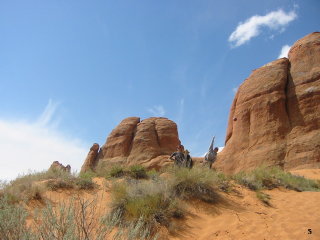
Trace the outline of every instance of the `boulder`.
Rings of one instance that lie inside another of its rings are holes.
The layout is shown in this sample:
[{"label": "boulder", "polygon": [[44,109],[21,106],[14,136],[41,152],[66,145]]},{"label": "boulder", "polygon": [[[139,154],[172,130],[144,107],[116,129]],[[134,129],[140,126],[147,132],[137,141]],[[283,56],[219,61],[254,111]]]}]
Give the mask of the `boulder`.
[{"label": "boulder", "polygon": [[228,123],[225,146],[222,152],[218,154],[214,167],[229,173],[234,173],[243,170],[249,170],[261,165],[278,165],[285,169],[289,169],[305,167],[320,167],[320,48],[320,33],[313,33],[294,43],[289,53],[289,59],[285,58],[276,60],[256,70],[242,83],[237,92],[231,107]]}]

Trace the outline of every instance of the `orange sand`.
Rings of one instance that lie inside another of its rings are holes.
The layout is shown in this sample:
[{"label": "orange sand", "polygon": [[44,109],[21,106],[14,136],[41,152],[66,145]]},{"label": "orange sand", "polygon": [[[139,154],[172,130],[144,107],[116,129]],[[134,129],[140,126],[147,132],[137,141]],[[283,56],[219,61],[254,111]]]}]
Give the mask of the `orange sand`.
[{"label": "orange sand", "polygon": [[[228,194],[224,193],[220,193],[216,203],[212,205],[196,202],[190,203],[186,205],[188,213],[185,219],[174,222],[169,233],[159,239],[184,240],[209,240],[213,239],[226,240],[313,240],[320,239],[320,192],[297,192],[284,189],[276,189],[264,192],[271,196],[270,202],[271,206],[267,206],[257,199],[255,192],[249,190],[241,186],[236,185],[233,192]],[[101,179],[95,179],[96,183],[99,184],[99,189],[92,191],[68,191],[54,192],[50,191],[46,192],[45,197],[56,203],[63,201],[68,201],[72,196],[78,195],[85,199],[97,199],[97,208],[101,213],[107,211],[110,200],[110,195],[104,186],[104,181]],[[292,173],[311,177],[315,179],[320,179],[320,169],[303,169]],[[312,234],[308,234],[308,229],[311,229]],[[32,204],[31,208],[36,206]]]},{"label": "orange sand", "polygon": [[294,170],[290,171],[292,174],[305,177],[306,178],[317,180],[320,180],[320,169],[301,169],[299,170]]},{"label": "orange sand", "polygon": [[[280,189],[265,192],[271,196],[271,206],[266,206],[257,199],[254,192],[248,190],[238,186],[239,196],[232,194],[223,194],[221,202],[215,207],[198,204],[194,207],[190,208],[191,212],[180,231],[176,232],[170,239],[175,240],[181,239],[188,240],[194,239],[203,240],[217,239],[222,240],[232,239],[237,240],[289,240],[320,239],[320,192],[297,192]],[[312,234],[308,234],[308,229],[311,229]]]}]

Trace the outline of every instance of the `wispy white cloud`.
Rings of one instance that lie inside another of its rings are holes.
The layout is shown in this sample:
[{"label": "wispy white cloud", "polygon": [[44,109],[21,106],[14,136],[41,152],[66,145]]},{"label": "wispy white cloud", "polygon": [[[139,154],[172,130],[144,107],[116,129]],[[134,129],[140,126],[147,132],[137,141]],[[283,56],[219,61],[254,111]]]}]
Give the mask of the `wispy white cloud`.
[{"label": "wispy white cloud", "polygon": [[154,107],[148,109],[148,110],[152,115],[161,117],[165,115],[166,112],[165,111],[164,107],[161,105],[157,105],[153,106]]},{"label": "wispy white cloud", "polygon": [[278,59],[281,58],[286,57],[287,58],[288,57],[288,53],[291,47],[292,46],[286,45],[284,45],[281,50],[280,55],[279,53]]},{"label": "wispy white cloud", "polygon": [[49,99],[49,101],[47,105],[42,113],[38,119],[36,123],[37,124],[40,126],[47,126],[51,123],[52,123],[53,118],[58,106],[58,103],[52,101],[52,99]]},{"label": "wispy white cloud", "polygon": [[297,18],[295,11],[291,11],[287,13],[280,9],[279,10],[271,12],[263,16],[257,15],[251,17],[244,22],[240,22],[237,27],[235,31],[230,35],[228,40],[232,45],[233,47],[237,47],[242,45],[247,42],[254,37],[257,37],[261,32],[261,27],[266,27],[272,30],[277,30],[284,31],[285,28],[289,23]]},{"label": "wispy white cloud", "polygon": [[16,177],[20,174],[25,173],[29,170],[35,170],[40,171],[48,168],[53,161],[58,161],[64,164],[70,164],[72,168],[79,170],[83,162],[88,150],[80,140],[68,137],[51,126],[50,124],[54,118],[57,106],[57,104],[50,100],[48,104],[38,120],[31,122],[24,120],[14,120],[0,119],[0,154],[1,158],[0,167],[0,179],[12,179]]}]

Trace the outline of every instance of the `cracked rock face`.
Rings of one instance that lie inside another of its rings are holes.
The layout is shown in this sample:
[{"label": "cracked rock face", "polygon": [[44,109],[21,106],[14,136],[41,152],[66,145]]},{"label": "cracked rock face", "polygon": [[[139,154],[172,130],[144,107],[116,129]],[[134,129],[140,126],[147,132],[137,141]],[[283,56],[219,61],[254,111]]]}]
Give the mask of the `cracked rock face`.
[{"label": "cracked rock face", "polygon": [[239,88],[230,110],[225,147],[218,156],[215,167],[226,172],[233,173],[254,168],[263,164],[268,166],[278,165],[286,169],[313,167],[320,167],[320,33],[312,33],[301,39],[294,44],[289,53],[289,59],[283,58],[272,62],[252,72]]},{"label": "cracked rock face", "polygon": [[[101,148],[94,161],[96,165],[106,166],[116,164],[132,165],[139,164],[149,168],[159,168],[172,163],[168,158],[176,149],[180,142],[178,135],[177,125],[172,121],[166,118],[149,118],[142,121],[137,117],[130,117],[123,120],[110,134],[107,139],[105,144]],[[89,152],[88,156],[94,156]]]}]

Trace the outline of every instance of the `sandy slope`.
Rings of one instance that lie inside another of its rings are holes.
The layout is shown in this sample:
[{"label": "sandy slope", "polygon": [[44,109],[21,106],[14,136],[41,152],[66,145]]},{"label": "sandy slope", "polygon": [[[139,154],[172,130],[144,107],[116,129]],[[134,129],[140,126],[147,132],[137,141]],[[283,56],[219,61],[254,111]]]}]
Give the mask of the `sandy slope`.
[{"label": "sandy slope", "polygon": [[318,180],[320,180],[320,169],[300,169],[298,170],[294,170],[290,171],[292,174],[305,177],[306,178]]},{"label": "sandy slope", "polygon": [[[211,205],[198,202],[193,202],[185,206],[189,212],[185,220],[176,221],[170,229],[171,233],[160,239],[185,240],[208,240],[212,239],[257,240],[263,239],[268,240],[313,240],[320,239],[320,192],[298,192],[281,189],[276,189],[269,191],[264,191],[271,196],[271,206],[266,206],[256,198],[255,193],[243,187],[236,185],[234,191],[228,194],[224,193],[220,193],[215,204]],[[110,193],[105,190],[104,184],[102,179],[94,179],[100,186],[98,190],[87,192],[63,191],[57,192],[47,191],[46,198],[56,203],[69,199],[77,195],[84,199],[97,199],[97,209],[101,213],[108,209],[108,204],[110,201]],[[320,177],[320,171],[310,170],[300,170],[299,174],[304,174],[312,176],[316,178]],[[308,229],[311,229],[312,234],[308,234]]]},{"label": "sandy slope", "polygon": [[[295,239],[299,240],[308,239],[320,239],[320,192],[295,192],[282,189],[278,190],[266,191],[271,197],[271,206],[266,206],[259,201],[253,192],[238,186],[239,195],[231,194],[233,196],[224,194],[216,207],[205,206],[204,204],[195,204],[197,207],[190,208],[191,213],[186,221],[184,226],[169,239],[183,239],[187,240],[196,239],[203,240],[214,239],[257,240],[262,239],[271,240],[286,239],[291,240]],[[312,234],[308,234],[308,229],[312,229]]]}]

